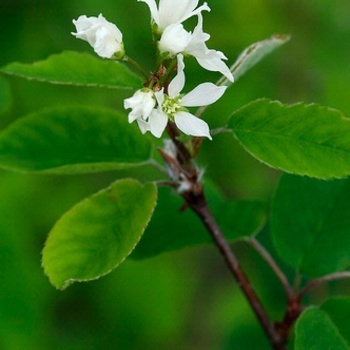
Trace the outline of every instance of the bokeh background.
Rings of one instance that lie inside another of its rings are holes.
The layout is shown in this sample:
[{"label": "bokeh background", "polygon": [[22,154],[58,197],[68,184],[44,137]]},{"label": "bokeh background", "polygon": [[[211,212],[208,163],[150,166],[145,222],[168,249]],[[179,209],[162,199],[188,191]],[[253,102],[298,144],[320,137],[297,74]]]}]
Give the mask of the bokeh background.
[{"label": "bokeh background", "polygon": [[[214,247],[187,249],[142,261],[128,260],[108,276],[90,283],[74,285],[63,292],[55,290],[44,275],[41,266],[41,251],[47,234],[55,221],[79,200],[105,186],[116,178],[131,174],[119,172],[81,176],[55,176],[23,175],[0,171],[0,350],[153,349],[186,350],[265,349],[269,347],[259,326]],[[300,101],[315,102],[337,108],[350,116],[350,0],[211,0],[211,14],[205,13],[205,30],[212,35],[209,46],[224,51],[231,64],[246,46],[277,33],[291,34],[292,40],[240,79],[218,104],[209,109],[205,117],[212,128],[223,125],[233,110],[256,98],[266,97],[292,103]],[[71,20],[82,14],[90,16],[101,13],[123,31],[127,52],[149,70],[153,69],[153,51],[150,32],[148,7],[134,0],[0,0],[0,67],[12,61],[32,62],[65,50],[92,51],[86,43],[76,39],[69,33],[75,30]],[[228,198],[270,200],[280,174],[260,164],[241,149],[229,135],[221,135],[212,142],[205,142],[200,163],[206,168],[207,176],[215,181]],[[122,110],[122,102],[130,93],[105,89],[61,87],[10,77],[0,77],[1,96],[10,95],[12,100],[0,115],[0,127],[4,128],[13,121],[37,109],[57,105],[100,105]],[[284,304],[283,293],[275,278],[258,256],[243,244],[237,244],[234,248],[274,319],[281,318]],[[194,61],[188,60],[188,89],[203,81],[215,81],[218,76],[198,68]],[[134,170],[133,176],[153,178],[149,168]],[[325,288],[312,295],[313,301],[320,301],[329,291]],[[268,232],[266,228],[260,237],[266,246],[271,247]]]}]

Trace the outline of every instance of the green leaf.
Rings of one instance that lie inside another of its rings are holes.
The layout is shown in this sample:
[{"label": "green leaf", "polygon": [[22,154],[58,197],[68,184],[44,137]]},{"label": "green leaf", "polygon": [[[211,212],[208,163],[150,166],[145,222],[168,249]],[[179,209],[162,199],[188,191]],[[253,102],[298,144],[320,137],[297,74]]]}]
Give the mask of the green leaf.
[{"label": "green leaf", "polygon": [[100,59],[86,53],[82,53],[71,51],[67,51],[62,53],[53,55],[45,60],[36,62],[31,64],[17,63],[18,62],[11,63],[1,69],[3,73],[54,84],[90,86],[124,89],[140,88],[142,81],[140,77],[131,72],[124,64],[114,61]]},{"label": "green leaf", "polygon": [[85,173],[119,169],[137,165],[150,159],[151,145],[147,137],[143,136],[134,126],[129,124],[125,115],[112,110],[90,107],[58,107],[34,113],[15,122],[0,134],[0,168],[25,172],[68,173]]},{"label": "green leaf", "polygon": [[[231,71],[234,77],[235,82],[250,69],[261,61],[264,57],[268,55],[289,41],[290,36],[286,35],[276,34],[271,37],[265,40],[257,42],[253,44],[248,47],[241,53],[236,61],[230,68]],[[223,78],[219,81],[219,85],[230,85],[232,84],[227,78]]]},{"label": "green leaf", "polygon": [[52,229],[46,242],[43,252],[43,264],[44,270],[51,282],[56,288],[63,289],[75,281],[81,282],[96,279],[110,272],[120,264],[132,251],[140,239],[151,217],[156,204],[157,192],[154,184],[143,185],[134,180],[126,179],[115,182],[109,187],[82,201],[62,216]]},{"label": "green leaf", "polygon": [[[167,188],[159,188],[159,204],[154,216],[141,241],[134,251],[131,256],[136,259],[148,258],[162,253],[182,249],[186,247],[209,244],[213,244],[211,238],[198,218],[191,210],[180,211],[184,201],[178,196]],[[216,217],[227,239],[232,242],[257,234],[265,224],[266,216],[266,206],[263,202],[244,201],[224,202],[223,200],[210,196],[209,201]]]},{"label": "green leaf", "polygon": [[4,78],[0,76],[0,114],[2,114],[8,110],[10,106],[11,100],[10,90],[8,84]]},{"label": "green leaf", "polygon": [[338,328],[326,312],[315,307],[312,307],[303,312],[296,324],[295,335],[296,333],[295,342],[295,350],[318,350],[322,349],[341,350],[348,350],[350,349],[346,342],[340,333]]},{"label": "green leaf", "polygon": [[245,106],[233,113],[229,121],[229,126],[233,131],[235,136],[248,152],[261,161],[271,166],[291,173],[319,178],[347,177],[350,173],[350,119],[345,118],[339,111],[314,104],[308,105],[302,104],[284,105],[279,102],[264,99],[260,99]]},{"label": "green leaf", "polygon": [[326,181],[284,174],[281,179],[272,206],[272,217],[271,221],[273,241],[278,252],[282,259],[301,272],[312,277],[318,277],[326,274],[344,270],[350,266],[350,203],[349,199],[350,187],[350,180],[340,180]]},{"label": "green leaf", "polygon": [[346,341],[349,346],[350,344],[350,324],[349,320],[350,310],[350,298],[342,297],[335,297],[329,299],[323,303],[321,307],[323,311],[327,313],[337,326],[339,332]]}]

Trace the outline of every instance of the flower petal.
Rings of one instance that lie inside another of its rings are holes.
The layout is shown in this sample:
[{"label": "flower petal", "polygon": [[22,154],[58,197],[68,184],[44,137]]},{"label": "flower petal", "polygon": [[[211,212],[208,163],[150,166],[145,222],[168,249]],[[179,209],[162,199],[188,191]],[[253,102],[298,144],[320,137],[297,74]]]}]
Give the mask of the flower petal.
[{"label": "flower petal", "polygon": [[198,13],[198,23],[193,33],[192,38],[190,42],[184,51],[188,54],[194,56],[199,64],[204,68],[210,71],[220,72],[228,79],[233,83],[233,76],[230,70],[227,66],[222,60],[227,59],[223,53],[219,51],[210,49],[209,50],[205,43],[211,36],[208,34],[203,32],[203,18],[201,13]]},{"label": "flower petal", "polygon": [[222,97],[227,87],[223,86],[219,87],[212,83],[205,83],[198,86],[181,98],[181,105],[187,107],[202,106],[206,106],[211,104],[215,102]]},{"label": "flower petal", "polygon": [[210,35],[204,32],[203,29],[203,17],[201,13],[199,13],[198,16],[198,21],[197,25],[194,30],[191,41],[186,49],[186,53],[192,54],[192,51],[205,52],[209,49],[206,46],[205,42],[210,39]]},{"label": "flower petal", "polygon": [[94,50],[100,57],[107,58],[111,58],[116,52],[120,52],[122,50],[122,46],[120,42],[117,41],[115,35],[112,34],[107,27],[101,27],[96,33],[96,40],[94,45]]},{"label": "flower petal", "polygon": [[146,121],[153,110],[154,106],[155,108],[156,101],[154,97],[154,92],[151,90],[142,89],[135,92],[133,96],[124,100],[124,108],[127,109],[131,108],[132,110],[128,116],[129,123],[131,123],[135,120],[140,118]]},{"label": "flower petal", "polygon": [[191,114],[190,113],[181,111],[182,112],[177,112],[174,117],[175,123],[178,128],[183,132],[188,135],[197,136],[202,136],[207,137],[212,140],[212,138],[210,134],[209,127],[207,123]]},{"label": "flower petal", "polygon": [[184,55],[180,54],[178,55],[177,56],[177,62],[178,60],[177,67],[177,74],[170,83],[168,88],[168,92],[170,97],[174,97],[178,96],[184,87],[185,83],[185,77],[184,70],[185,66],[183,56]]},{"label": "flower petal", "polygon": [[159,14],[155,0],[138,0],[138,2],[143,2],[147,4],[150,10],[151,14],[151,16],[154,22],[159,26]]},{"label": "flower petal", "polygon": [[141,111],[140,108],[137,108],[135,109],[128,114],[128,122],[131,123],[135,121],[136,120],[140,119],[140,116],[139,115]]},{"label": "flower petal", "polygon": [[154,109],[149,118],[150,131],[155,137],[160,138],[167,125],[168,121],[168,118],[166,114],[159,110]]},{"label": "flower petal", "polygon": [[140,119],[137,119],[137,122],[140,129],[142,133],[143,134],[145,134],[148,130],[149,132],[150,128],[149,123],[146,122]]},{"label": "flower petal", "polygon": [[[187,13],[185,13],[181,20],[182,22],[193,16],[198,15],[200,15],[202,11],[206,11],[210,12],[211,10],[207,3],[205,2],[204,4],[195,10],[190,12],[188,11],[189,9],[188,7]],[[198,4],[198,1],[197,2]]]},{"label": "flower petal", "polygon": [[138,0],[139,2],[143,2],[147,4],[150,10],[152,19],[156,23],[162,33],[165,29],[169,26],[173,24],[179,24],[191,17],[199,14],[203,11],[210,11],[209,7],[206,2],[201,6],[195,10],[198,4],[198,0],[159,0],[159,11],[155,0]]},{"label": "flower petal", "polygon": [[159,26],[161,30],[163,30],[172,24],[181,23],[193,16],[196,15],[205,10],[210,12],[210,9],[206,3],[195,10],[197,6],[199,1],[197,0],[160,0],[159,5]]},{"label": "flower petal", "polygon": [[234,82],[234,78],[230,70],[227,66],[222,60],[225,56],[219,51],[213,50],[209,50],[209,52],[204,56],[197,55],[197,57],[194,53],[194,55],[199,65],[203,67],[205,69],[210,71],[219,72],[225,76],[229,81]]},{"label": "flower petal", "polygon": [[173,57],[179,53],[185,50],[190,42],[192,37],[191,33],[187,32],[184,28],[182,24],[172,24],[167,27],[164,31],[158,44],[159,49],[160,53],[169,53],[168,57]]},{"label": "flower petal", "polygon": [[80,16],[77,20],[73,20],[74,26],[75,24],[78,33],[71,33],[78,38],[86,41],[93,47],[95,52],[101,57],[106,58],[112,58],[113,56],[118,54],[118,59],[124,55],[124,46],[122,40],[123,37],[121,32],[116,25],[107,21],[101,13],[98,17],[87,17],[84,15]]},{"label": "flower petal", "polygon": [[106,20],[102,14],[99,14],[98,19],[99,23],[98,24],[102,27],[104,27],[110,32],[111,36],[115,37],[115,38],[118,42],[122,42],[123,37],[122,33],[119,29],[115,24],[110,22]]},{"label": "flower petal", "polygon": [[163,29],[172,24],[176,23],[180,23],[184,20],[181,19],[192,12],[198,4],[199,0],[160,0],[159,7],[159,12],[160,22],[159,26]]},{"label": "flower petal", "polygon": [[157,102],[159,106],[163,106],[162,105],[164,101],[164,89],[163,87],[160,91],[156,91],[155,94]]}]

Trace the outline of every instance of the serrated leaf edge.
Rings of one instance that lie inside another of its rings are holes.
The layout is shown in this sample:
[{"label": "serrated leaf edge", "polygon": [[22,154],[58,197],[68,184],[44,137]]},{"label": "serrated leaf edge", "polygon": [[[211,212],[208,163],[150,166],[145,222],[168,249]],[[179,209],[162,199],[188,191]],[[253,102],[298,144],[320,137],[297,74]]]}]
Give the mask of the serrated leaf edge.
[{"label": "serrated leaf edge", "polygon": [[300,316],[297,321],[295,325],[295,334],[297,329],[297,328],[302,319],[303,314],[306,312],[313,310],[317,310],[321,312],[326,318],[328,320],[330,325],[339,339],[340,342],[343,343],[344,347],[350,349],[348,344],[347,343],[347,342],[340,333],[338,328],[331,318],[328,314],[328,313],[321,309],[320,307],[316,306],[311,306],[307,308],[306,308]]},{"label": "serrated leaf edge", "polygon": [[[266,98],[262,98],[251,102],[241,107],[230,115],[229,122],[233,116],[246,108],[261,102],[267,102],[289,109],[294,108],[300,106],[304,106],[305,108],[316,107],[332,112],[336,112],[339,118],[346,121],[350,123],[350,119],[345,116],[342,112],[336,109],[329,107],[324,106],[314,103],[307,104],[300,102],[293,104],[286,105],[281,102],[276,100],[271,100]],[[316,177],[313,175],[306,172],[293,172],[283,167],[278,167],[262,159],[244,145],[244,144],[236,134],[233,127],[230,127],[228,122],[226,129],[230,130],[235,138],[243,148],[257,160],[261,163],[270,167],[274,169],[280,170],[284,172],[289,174],[302,176],[306,176],[323,180],[338,179],[343,179],[349,176],[349,173],[344,173],[343,175],[335,176],[326,176],[324,177],[320,176]],[[314,143],[309,143],[314,146],[316,145],[322,148],[331,148],[325,145]],[[342,150],[334,149],[339,152],[344,153],[350,156],[350,152],[345,152]],[[285,136],[285,138],[295,139],[289,136]],[[276,136],[282,137],[284,135],[276,134]],[[259,132],[260,134],[264,134],[264,132]],[[307,140],[301,140],[304,141],[307,143]],[[267,133],[272,135],[274,133]]]},{"label": "serrated leaf edge", "polygon": [[49,279],[52,285],[57,289],[62,291],[72,284],[76,282],[88,282],[96,280],[110,273],[126,260],[135,248],[140,241],[149,223],[152,218],[153,214],[158,202],[158,195],[157,186],[151,182],[144,184],[134,179],[130,178],[126,178],[124,179],[118,180],[112,183],[107,187],[102,189],[88,197],[77,203],[71,208],[67,212],[63,213],[59,219],[56,222],[50,231],[49,234],[60,220],[71,210],[72,210],[77,206],[88,201],[111,188],[115,184],[122,182],[131,182],[140,184],[144,187],[152,184],[154,189],[155,199],[155,204],[153,207],[149,218],[145,225],[139,238],[131,249],[120,262],[113,267],[107,271],[95,277],[87,279],[83,279],[71,278],[64,281],[60,287],[53,283],[49,275],[46,273],[43,260],[43,254],[46,247],[46,241],[44,247],[42,251],[41,266],[43,269],[45,274]]},{"label": "serrated leaf edge", "polygon": [[[16,72],[6,70],[7,66],[14,64],[35,66],[44,62],[53,57],[57,57],[64,53],[72,53],[80,55],[88,55],[94,58],[95,57],[85,52],[71,51],[67,50],[57,54],[53,54],[44,59],[30,63],[24,63],[15,61],[10,63],[7,65],[0,68],[0,73],[11,76],[19,77],[31,81],[35,81],[47,83],[55,85],[75,86],[84,87],[96,87],[113,89],[130,90],[135,90],[135,87],[130,87],[117,85],[107,84],[81,83],[78,83],[69,81],[61,82],[63,81],[45,79],[43,78],[38,78],[19,73],[14,73]],[[136,78],[138,76],[132,72]],[[140,78],[140,84],[143,82]]]}]

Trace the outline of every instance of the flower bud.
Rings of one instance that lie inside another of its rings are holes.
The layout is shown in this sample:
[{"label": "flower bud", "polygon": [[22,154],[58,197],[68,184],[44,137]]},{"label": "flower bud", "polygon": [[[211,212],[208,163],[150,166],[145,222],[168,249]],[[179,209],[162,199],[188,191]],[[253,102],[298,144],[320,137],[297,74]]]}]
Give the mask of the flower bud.
[{"label": "flower bud", "polygon": [[80,16],[77,20],[73,20],[73,22],[76,27],[77,33],[71,33],[78,38],[86,41],[93,47],[95,52],[101,57],[119,59],[123,57],[125,53],[122,38],[122,34],[115,24],[108,22],[101,14],[97,17],[87,17],[84,15]]},{"label": "flower bud", "polygon": [[187,32],[184,28],[182,24],[173,24],[166,28],[160,39],[158,46],[160,52],[162,56],[169,56],[169,58],[173,58],[179,53],[183,52],[191,41],[192,37],[191,33]]}]

